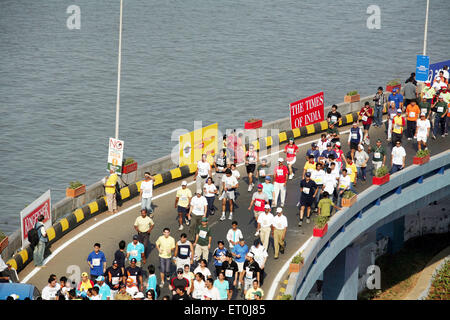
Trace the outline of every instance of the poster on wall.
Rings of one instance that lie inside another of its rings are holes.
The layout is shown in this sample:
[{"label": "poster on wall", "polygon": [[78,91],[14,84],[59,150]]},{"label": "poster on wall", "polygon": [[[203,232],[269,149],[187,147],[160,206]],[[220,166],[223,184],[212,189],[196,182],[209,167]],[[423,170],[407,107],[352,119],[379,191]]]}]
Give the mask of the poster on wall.
[{"label": "poster on wall", "polygon": [[319,93],[297,101],[290,104],[290,113],[291,129],[299,128],[319,122],[324,120],[324,92],[319,92]]},{"label": "poster on wall", "polygon": [[430,81],[432,83],[437,76],[439,76],[439,72],[443,70],[444,66],[450,67],[450,60],[446,60],[446,61],[437,62],[437,63],[430,64],[429,68],[428,81]]},{"label": "poster on wall", "polygon": [[121,175],[122,171],[123,153],[124,145],[124,141],[112,138],[109,138],[108,162],[107,167],[107,171],[109,172],[111,168],[119,175]]},{"label": "poster on wall", "polygon": [[51,194],[49,190],[46,192],[33,202],[20,212],[21,231],[22,243],[22,249],[28,245],[29,245],[28,237],[28,233],[34,226],[38,218],[41,214],[44,215],[44,223],[46,230],[52,226],[51,211]]},{"label": "poster on wall", "polygon": [[201,158],[202,154],[206,154],[209,158],[214,157],[217,152],[218,148],[218,122],[209,126],[198,129],[183,135],[179,135],[179,167],[186,165],[197,163]]}]

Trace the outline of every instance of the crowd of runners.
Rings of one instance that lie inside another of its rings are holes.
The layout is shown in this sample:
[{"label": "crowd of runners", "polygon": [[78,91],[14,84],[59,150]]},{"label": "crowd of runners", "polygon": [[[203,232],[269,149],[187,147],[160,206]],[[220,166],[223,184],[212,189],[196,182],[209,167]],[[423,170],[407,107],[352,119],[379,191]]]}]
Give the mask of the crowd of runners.
[{"label": "crowd of runners", "polygon": [[[298,228],[311,222],[312,214],[329,217],[339,212],[345,191],[356,192],[355,185],[362,184],[379,169],[385,166],[392,174],[405,168],[406,151],[402,143],[413,140],[418,150],[427,149],[430,135],[432,139],[442,139],[448,135],[450,93],[448,89],[448,73],[445,69],[433,83],[426,83],[423,90],[417,90],[414,74],[407,80],[402,95],[396,88],[388,97],[379,87],[373,98],[373,103],[366,102],[359,112],[359,118],[352,125],[345,140],[338,129],[342,116],[334,104],[327,116],[328,128],[317,142],[312,142],[304,160],[298,157],[299,148],[291,137],[274,164],[265,157],[261,158],[251,143],[246,151],[242,135],[232,133],[224,138],[223,148],[215,158],[201,157],[194,176],[195,194],[190,191],[187,181],[182,182],[174,197],[174,208],[178,215],[178,231],[183,232],[177,240],[173,237],[169,228],[165,227],[155,242],[160,261],[150,261],[145,269],[150,234],[154,227],[152,203],[154,177],[147,171],[140,186],[141,214],[137,217],[134,225],[136,233],[129,244],[122,240],[109,266],[99,243],[94,244],[93,250],[87,257],[89,270],[81,275],[81,281],[75,285],[63,277],[59,279],[54,275],[50,275],[47,286],[42,290],[42,299],[139,300],[171,299],[228,300],[240,297],[251,300],[264,299],[264,292],[261,288],[268,252],[269,238],[273,238],[275,260],[285,251],[285,238],[288,225],[285,210],[298,213]],[[239,197],[238,188],[243,183],[248,185],[247,191],[252,194],[250,203],[246,204],[254,219],[254,242],[247,244],[233,212]],[[288,180],[292,180],[296,175],[301,176],[297,208],[286,208],[285,204]],[[216,213],[220,214],[219,227],[228,229],[226,239],[213,243],[209,218]],[[111,173],[105,184],[110,213],[116,212],[113,188],[117,181],[117,174]],[[387,139],[370,140],[370,131],[383,129]],[[242,179],[236,165],[245,164],[247,179]],[[45,240],[45,230],[38,225],[39,237]],[[169,294],[161,296],[161,288],[169,288]],[[386,158],[390,150],[390,164]],[[387,112],[385,122],[381,116]],[[349,151],[344,154],[343,145]]]}]

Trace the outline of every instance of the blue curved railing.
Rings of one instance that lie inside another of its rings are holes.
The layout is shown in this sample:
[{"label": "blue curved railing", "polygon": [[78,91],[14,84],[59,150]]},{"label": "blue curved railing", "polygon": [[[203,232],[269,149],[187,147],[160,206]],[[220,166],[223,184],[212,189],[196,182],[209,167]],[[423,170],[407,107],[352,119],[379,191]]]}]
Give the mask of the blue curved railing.
[{"label": "blue curved railing", "polygon": [[343,209],[333,216],[328,223],[328,232],[321,238],[313,238],[303,252],[304,260],[303,268],[296,274],[292,274],[285,292],[298,300],[305,300],[311,289],[328,265],[335,259],[337,255],[368,229],[381,223],[383,224],[405,215],[407,210],[398,210],[410,206],[422,207],[424,203],[444,198],[450,194],[450,150],[431,157],[429,162],[421,166],[415,165],[410,166],[399,172],[391,175],[389,182],[383,185],[370,187],[358,195],[358,200],[353,206]]}]

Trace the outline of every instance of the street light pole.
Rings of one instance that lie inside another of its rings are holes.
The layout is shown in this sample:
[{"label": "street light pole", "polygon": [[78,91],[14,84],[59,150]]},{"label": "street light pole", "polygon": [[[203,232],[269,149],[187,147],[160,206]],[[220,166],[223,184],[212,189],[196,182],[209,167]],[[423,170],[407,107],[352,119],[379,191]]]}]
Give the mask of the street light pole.
[{"label": "street light pole", "polygon": [[121,56],[122,34],[122,18],[123,4],[123,0],[120,0],[120,19],[119,34],[119,38],[118,59],[118,70],[117,89],[116,110],[116,116],[115,135],[115,139],[119,139],[119,123],[120,101],[120,88],[121,66]]},{"label": "street light pole", "polygon": [[424,39],[423,49],[423,53],[424,57],[426,55],[427,41],[427,36],[428,22],[429,4],[429,0],[427,0],[426,15],[425,22]]}]

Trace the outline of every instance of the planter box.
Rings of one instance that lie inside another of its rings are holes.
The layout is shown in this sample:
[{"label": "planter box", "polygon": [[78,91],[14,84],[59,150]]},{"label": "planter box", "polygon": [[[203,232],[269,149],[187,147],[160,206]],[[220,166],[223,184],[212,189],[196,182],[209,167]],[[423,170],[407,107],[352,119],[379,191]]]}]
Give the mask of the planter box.
[{"label": "planter box", "polygon": [[253,122],[247,122],[246,120],[244,128],[247,129],[256,129],[262,127],[262,120],[258,120]]},{"label": "planter box", "polygon": [[349,199],[343,198],[342,197],[342,201],[341,206],[344,207],[351,207],[355,202],[356,204],[357,199],[357,195],[354,195],[353,197]]},{"label": "planter box", "polygon": [[386,85],[386,91],[391,92],[392,92],[394,88],[398,88],[398,93],[401,89],[401,84],[397,84],[399,85],[389,86],[391,85]]},{"label": "planter box", "polygon": [[413,160],[413,164],[422,165],[428,162],[429,162],[430,158],[430,155],[429,155],[425,157],[415,157],[414,155]]},{"label": "planter box", "polygon": [[303,265],[303,263],[295,264],[297,263],[290,263],[289,268],[289,273],[297,273],[302,269]]},{"label": "planter box", "polygon": [[314,227],[313,230],[313,236],[316,237],[323,237],[326,233],[328,228],[328,224],[327,224],[321,229]]},{"label": "planter box", "polygon": [[4,249],[8,246],[9,242],[9,240],[7,236],[1,240],[0,243],[0,253],[2,253]]},{"label": "planter box", "polygon": [[126,174],[136,171],[138,167],[138,163],[137,162],[133,162],[135,163],[132,163],[128,165],[123,166],[122,174]]},{"label": "planter box", "polygon": [[83,185],[75,189],[67,188],[66,189],[66,196],[69,197],[74,198],[79,196],[85,193],[86,191],[86,185]]},{"label": "planter box", "polygon": [[360,94],[356,94],[358,95],[348,96],[346,95],[344,98],[344,102],[351,103],[360,101]]},{"label": "planter box", "polygon": [[390,178],[390,174],[389,173],[382,177],[373,177],[372,180],[373,185],[381,185],[386,183],[389,182]]}]

